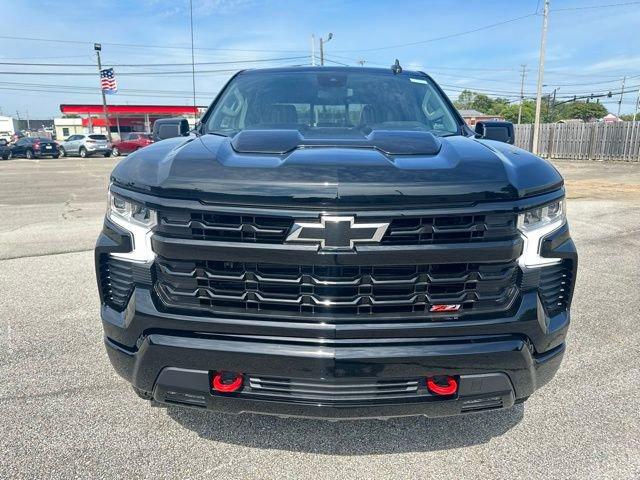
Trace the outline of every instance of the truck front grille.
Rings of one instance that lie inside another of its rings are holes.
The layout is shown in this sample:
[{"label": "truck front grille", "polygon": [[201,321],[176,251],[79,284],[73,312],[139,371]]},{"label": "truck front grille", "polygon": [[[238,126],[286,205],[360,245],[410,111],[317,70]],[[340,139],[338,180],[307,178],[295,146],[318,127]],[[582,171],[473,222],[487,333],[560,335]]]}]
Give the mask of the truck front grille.
[{"label": "truck front grille", "polygon": [[461,263],[455,264],[351,266],[288,265],[265,263],[245,263],[226,261],[182,261],[158,258],[156,262],[156,292],[167,307],[222,313],[234,310],[271,313],[288,313],[316,315],[354,315],[427,313],[433,304],[460,304],[462,310],[476,312],[506,310],[518,292],[516,284],[518,267],[515,261],[500,263]]},{"label": "truck front grille", "polygon": [[[366,217],[366,221],[378,221],[391,222],[380,244],[385,245],[415,245],[477,242],[510,239],[517,237],[516,218],[513,213],[487,213],[474,215],[467,214],[422,216],[418,215],[404,215],[400,217]],[[319,217],[300,218],[289,215],[243,215],[224,212],[197,212],[164,210],[159,212],[160,221],[157,232],[169,237],[202,240],[249,243],[283,244],[294,221],[317,221]]]}]

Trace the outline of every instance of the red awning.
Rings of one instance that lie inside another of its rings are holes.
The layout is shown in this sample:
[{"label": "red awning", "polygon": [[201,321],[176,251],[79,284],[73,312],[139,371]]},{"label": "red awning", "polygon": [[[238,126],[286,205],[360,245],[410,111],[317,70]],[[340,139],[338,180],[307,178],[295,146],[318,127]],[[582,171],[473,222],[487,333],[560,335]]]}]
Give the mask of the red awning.
[{"label": "red awning", "polygon": [[[183,115],[187,114],[198,115],[198,107],[188,106],[160,105],[108,105],[108,113],[113,115],[117,114],[128,115]],[[87,115],[92,114],[103,115],[103,105],[93,105],[89,104],[85,105],[77,104],[61,104],[60,109],[63,114],[72,114]]]}]

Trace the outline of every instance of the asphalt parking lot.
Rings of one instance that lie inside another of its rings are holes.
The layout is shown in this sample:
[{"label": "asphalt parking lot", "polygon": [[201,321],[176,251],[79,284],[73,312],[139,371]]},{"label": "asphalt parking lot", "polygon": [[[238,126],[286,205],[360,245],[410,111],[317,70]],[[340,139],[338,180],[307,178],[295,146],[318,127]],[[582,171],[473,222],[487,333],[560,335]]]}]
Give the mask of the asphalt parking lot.
[{"label": "asphalt parking lot", "polygon": [[118,159],[67,158],[56,160],[15,160],[0,162],[0,442],[0,478],[88,478],[156,477],[160,478],[532,478],[640,478],[640,182],[640,165],[566,162],[555,162],[567,179],[569,216],[573,234],[581,256],[571,331],[563,366],[553,381],[524,404],[505,411],[444,419],[415,418],[331,423],[322,421],[254,416],[227,416],[175,408],[152,407],[138,398],[112,370],[103,347],[91,248],[102,224],[109,172]]}]

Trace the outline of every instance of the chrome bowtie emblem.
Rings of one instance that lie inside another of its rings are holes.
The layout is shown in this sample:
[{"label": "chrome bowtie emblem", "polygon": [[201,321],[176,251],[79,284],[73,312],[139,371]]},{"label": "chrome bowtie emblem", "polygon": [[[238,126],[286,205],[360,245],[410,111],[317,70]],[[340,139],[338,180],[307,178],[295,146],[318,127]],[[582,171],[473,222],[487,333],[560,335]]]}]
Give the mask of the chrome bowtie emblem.
[{"label": "chrome bowtie emblem", "polygon": [[318,243],[322,249],[354,249],[356,243],[379,243],[390,223],[356,223],[354,216],[321,216],[320,222],[298,222],[294,223],[285,241],[290,242]]}]

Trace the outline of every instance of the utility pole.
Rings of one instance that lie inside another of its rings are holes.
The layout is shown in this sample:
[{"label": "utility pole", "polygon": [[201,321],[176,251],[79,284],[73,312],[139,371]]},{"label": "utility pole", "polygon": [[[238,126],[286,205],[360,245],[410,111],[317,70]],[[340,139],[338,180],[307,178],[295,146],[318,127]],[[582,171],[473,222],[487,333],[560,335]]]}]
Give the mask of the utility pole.
[{"label": "utility pole", "polygon": [[556,104],[556,96],[557,92],[560,88],[561,87],[556,87],[553,91],[553,96],[551,104],[551,109],[550,107],[548,114],[550,123],[554,121],[554,116]]},{"label": "utility pole", "polygon": [[30,122],[28,109],[26,109],[26,116],[27,126],[27,130],[30,130]]},{"label": "utility pole", "polygon": [[537,155],[539,133],[542,96],[542,91],[544,76],[544,68],[548,20],[550,0],[545,0],[543,14],[543,21],[541,39],[540,56],[539,60],[538,75],[535,118],[533,131],[532,152]]},{"label": "utility pole", "polygon": [[617,117],[620,117],[623,98],[625,91],[626,76],[624,76],[622,80],[621,90],[620,97],[618,104]]},{"label": "utility pole", "polygon": [[110,124],[109,120],[106,100],[106,96],[101,84],[101,73],[102,69],[100,53],[101,51],[101,43],[94,43],[94,49],[96,53],[97,57],[98,70],[99,76],[100,85],[100,89],[102,97],[103,106],[103,110],[108,139],[111,144],[112,138],[110,130]]},{"label": "utility pole", "polygon": [[312,34],[311,37],[311,65],[314,66],[316,65],[315,58],[315,34]]},{"label": "utility pole", "polygon": [[196,94],[195,71],[194,41],[193,18],[193,4],[192,0],[189,1],[190,8],[190,29],[191,43],[192,77],[192,84],[193,102],[195,122],[199,121],[198,120],[198,113],[196,101]]},{"label": "utility pole", "polygon": [[521,81],[520,98],[520,102],[518,112],[518,119],[517,124],[519,125],[521,124],[522,112],[524,97],[524,85],[525,79],[526,65],[521,65],[522,70],[521,71]]},{"label": "utility pole", "polygon": [[640,109],[640,88],[638,91],[637,98],[632,121],[635,122],[637,117],[637,114]]},{"label": "utility pole", "polygon": [[333,33],[329,33],[326,40],[324,40],[321,36],[319,41],[320,43],[320,60],[321,66],[324,66],[324,43],[325,43],[329,42],[333,37]]}]

